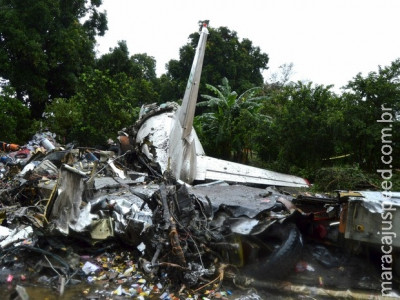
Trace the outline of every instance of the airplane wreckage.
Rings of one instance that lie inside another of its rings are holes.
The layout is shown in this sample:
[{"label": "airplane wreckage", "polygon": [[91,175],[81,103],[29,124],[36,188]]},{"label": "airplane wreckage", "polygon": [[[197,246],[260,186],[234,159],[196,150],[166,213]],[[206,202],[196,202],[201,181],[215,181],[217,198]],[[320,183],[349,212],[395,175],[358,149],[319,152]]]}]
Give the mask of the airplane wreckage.
[{"label": "airplane wreckage", "polygon": [[[306,284],[318,286],[308,288],[301,282],[301,288],[271,282],[287,278],[292,273],[314,269],[303,262],[307,241],[318,242],[311,252],[321,263],[334,269],[348,282],[346,270],[351,270],[347,261],[345,270],[341,269],[343,262],[320,245],[335,245],[352,253],[364,248],[380,250],[381,238],[384,234],[381,216],[387,200],[381,192],[339,192],[333,197],[311,195],[303,190],[309,185],[306,179],[221,160],[206,156],[196,133],[192,127],[208,30],[203,26],[182,104],[171,103],[142,106],[139,119],[134,125],[120,133],[118,151],[104,151],[88,148],[60,147],[51,132],[37,133],[29,143],[21,147],[4,143],[0,145],[3,151],[0,167],[0,218],[2,222],[0,228],[0,283],[14,285],[14,296],[10,295],[8,299],[29,299],[29,286],[41,284],[49,285],[62,295],[72,283],[83,282],[96,286],[96,290],[80,294],[85,299],[108,299],[116,297],[135,297],[142,299],[156,295],[159,299],[194,299],[200,297],[234,299],[221,288],[226,281],[240,288],[254,287],[326,297],[330,296],[362,298],[366,299],[379,293],[394,295],[398,282],[394,274],[400,270],[398,261],[400,242],[394,237],[390,246],[394,260],[386,263],[387,277],[371,277],[371,282],[363,285],[346,286],[322,284],[322,274],[318,275],[317,284],[311,280]],[[400,207],[400,193],[392,193],[390,208]],[[391,232],[399,232],[399,215],[392,218]],[[363,263],[356,266],[359,271],[373,274]],[[290,194],[284,189],[302,189],[296,196]],[[239,299],[262,299],[257,294]],[[349,287],[364,292],[350,292]],[[102,290],[95,282],[102,284]]]}]

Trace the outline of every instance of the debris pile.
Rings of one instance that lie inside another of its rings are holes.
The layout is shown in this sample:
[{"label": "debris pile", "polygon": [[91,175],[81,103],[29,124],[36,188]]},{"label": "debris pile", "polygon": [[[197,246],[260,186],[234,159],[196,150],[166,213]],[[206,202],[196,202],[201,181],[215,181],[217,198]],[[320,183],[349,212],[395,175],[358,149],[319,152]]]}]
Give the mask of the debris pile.
[{"label": "debris pile", "polygon": [[[198,192],[197,196],[191,187],[177,181],[166,172],[161,176],[155,166],[150,164],[147,156],[131,148],[120,156],[121,151],[104,151],[87,148],[62,147],[55,142],[55,136],[47,132],[36,134],[27,145],[15,147],[3,147],[1,167],[2,175],[0,190],[1,203],[0,250],[0,262],[3,267],[0,277],[0,282],[18,285],[21,291],[23,285],[36,284],[51,286],[61,294],[72,284],[84,283],[97,288],[84,289],[83,294],[94,294],[107,298],[113,295],[143,298],[155,293],[161,299],[196,298],[200,295],[211,298],[225,298],[232,292],[221,287],[224,280],[234,281],[239,275],[238,270],[264,277],[263,270],[277,264],[268,254],[280,256],[281,234],[293,235],[290,247],[294,246],[290,264],[294,264],[301,252],[301,235],[289,224],[283,234],[276,224],[284,224],[293,214],[278,200],[259,207],[245,207],[225,201],[212,203],[208,197]],[[268,236],[276,238],[276,243],[267,247],[257,240]],[[281,273],[287,275],[288,269]]]},{"label": "debris pile", "polygon": [[[362,246],[356,234],[346,227],[346,210],[355,210],[354,206],[361,203],[359,209],[376,208],[375,194],[341,192],[338,197],[301,193],[295,196],[272,187],[262,188],[228,184],[220,181],[190,186],[175,178],[169,171],[162,172],[151,155],[151,148],[129,142],[129,136],[121,131],[120,146],[108,151],[59,145],[54,134],[48,132],[38,133],[25,146],[1,142],[0,219],[0,283],[14,287],[11,299],[26,299],[33,293],[32,286],[46,286],[59,295],[66,295],[74,286],[78,287],[78,295],[86,299],[153,298],[164,299],[263,299],[252,289],[249,293],[237,291],[244,288],[255,287],[282,292],[312,294],[316,291],[322,296],[340,286],[334,279],[338,271],[344,279],[354,273],[350,266],[349,255],[335,255],[321,244],[334,244],[349,248],[355,245]],[[363,285],[358,287],[379,291],[373,272],[368,270],[370,278],[360,281]],[[355,243],[342,243],[347,232],[355,236]],[[288,276],[293,284],[270,283]],[[309,240],[320,242],[312,245]],[[358,293],[357,297],[367,295]]]}]

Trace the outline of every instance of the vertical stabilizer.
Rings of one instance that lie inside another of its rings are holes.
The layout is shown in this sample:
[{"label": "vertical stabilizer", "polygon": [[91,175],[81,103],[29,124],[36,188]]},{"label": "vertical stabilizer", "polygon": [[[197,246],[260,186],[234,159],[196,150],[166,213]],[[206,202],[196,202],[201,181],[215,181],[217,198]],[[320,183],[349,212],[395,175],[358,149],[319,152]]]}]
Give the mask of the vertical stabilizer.
[{"label": "vertical stabilizer", "polygon": [[175,177],[186,182],[192,182],[196,171],[196,154],[204,154],[200,143],[195,132],[192,128],[196,105],[205,50],[206,43],[208,32],[206,25],[203,25],[193,62],[185,92],[182,104],[179,108],[174,118],[173,124],[169,136],[169,149],[168,153],[170,160],[170,169]]},{"label": "vertical stabilizer", "polygon": [[199,42],[196,51],[191,70],[182,103],[179,113],[178,118],[183,130],[181,139],[187,138],[190,134],[192,129],[195,110],[197,99],[204,56],[208,31],[206,24],[204,24],[201,32]]}]

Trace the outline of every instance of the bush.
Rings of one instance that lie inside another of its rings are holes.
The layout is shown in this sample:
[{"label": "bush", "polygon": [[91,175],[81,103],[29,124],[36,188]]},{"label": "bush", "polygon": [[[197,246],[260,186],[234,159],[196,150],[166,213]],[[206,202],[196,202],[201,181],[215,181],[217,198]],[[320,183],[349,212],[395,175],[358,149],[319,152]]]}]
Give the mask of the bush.
[{"label": "bush", "polygon": [[336,166],[334,167],[322,168],[317,171],[315,176],[314,189],[325,192],[337,190],[347,190],[364,189],[367,187],[371,187],[370,181],[367,175],[357,166]]}]

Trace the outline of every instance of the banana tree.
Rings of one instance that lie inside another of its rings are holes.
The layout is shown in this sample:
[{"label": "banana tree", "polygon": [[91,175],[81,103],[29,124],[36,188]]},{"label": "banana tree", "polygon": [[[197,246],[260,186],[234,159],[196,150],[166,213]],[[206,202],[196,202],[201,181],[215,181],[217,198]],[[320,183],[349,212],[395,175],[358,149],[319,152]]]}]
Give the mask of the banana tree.
[{"label": "banana tree", "polygon": [[252,137],[257,127],[259,121],[268,117],[259,113],[259,109],[262,100],[266,100],[266,96],[262,96],[262,87],[255,87],[247,90],[240,95],[232,91],[227,78],[223,78],[222,84],[217,87],[207,84],[206,86],[214,95],[201,95],[206,100],[197,104],[197,106],[202,107],[206,107],[206,111],[197,117],[195,124],[206,151],[215,156],[224,159],[231,159],[242,162],[246,162],[252,149]]}]

